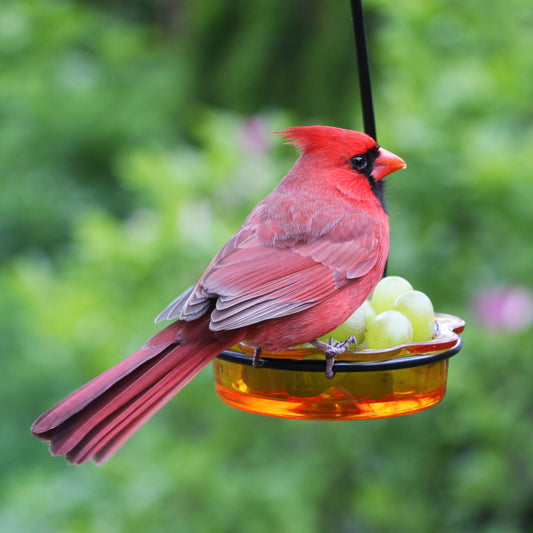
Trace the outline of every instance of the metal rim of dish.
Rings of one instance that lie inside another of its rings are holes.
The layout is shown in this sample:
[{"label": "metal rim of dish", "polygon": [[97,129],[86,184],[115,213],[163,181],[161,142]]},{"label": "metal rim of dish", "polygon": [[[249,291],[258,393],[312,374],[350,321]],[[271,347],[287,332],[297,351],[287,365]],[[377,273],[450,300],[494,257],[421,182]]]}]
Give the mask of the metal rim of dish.
[{"label": "metal rim of dish", "polygon": [[[333,372],[351,372],[380,371],[402,369],[426,365],[448,359],[459,352],[462,346],[462,341],[459,336],[456,343],[453,347],[446,350],[425,354],[414,354],[373,361],[338,361],[334,363]],[[258,370],[263,368],[290,371],[325,372],[325,360],[309,359],[283,359],[272,357],[260,357],[263,364]],[[221,360],[248,366],[252,366],[252,356],[233,350],[225,350],[217,357]]]}]

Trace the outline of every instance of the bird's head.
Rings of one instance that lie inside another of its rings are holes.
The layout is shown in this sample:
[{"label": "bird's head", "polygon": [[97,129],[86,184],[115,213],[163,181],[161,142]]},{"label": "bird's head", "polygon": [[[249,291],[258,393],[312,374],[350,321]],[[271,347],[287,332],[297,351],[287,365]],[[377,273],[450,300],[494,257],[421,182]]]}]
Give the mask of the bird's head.
[{"label": "bird's head", "polygon": [[405,161],[394,154],[380,147],[373,138],[366,134],[356,131],[326,126],[316,125],[314,126],[291,127],[277,133],[287,140],[287,144],[295,145],[303,155],[312,158],[314,164],[331,168],[340,168],[364,175],[368,179],[376,182],[393,172],[406,167]]}]

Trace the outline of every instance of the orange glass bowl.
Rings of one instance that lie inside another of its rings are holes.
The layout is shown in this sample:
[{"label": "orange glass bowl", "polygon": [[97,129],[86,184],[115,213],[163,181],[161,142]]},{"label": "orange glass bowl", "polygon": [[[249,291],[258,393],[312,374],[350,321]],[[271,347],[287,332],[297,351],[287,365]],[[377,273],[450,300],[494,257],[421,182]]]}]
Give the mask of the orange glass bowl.
[{"label": "orange glass bowl", "polygon": [[288,418],[316,420],[346,420],[390,417],[414,413],[428,408],[440,402],[445,394],[449,359],[461,349],[460,335],[466,324],[460,317],[444,314],[436,314],[436,335],[431,341],[401,345],[382,350],[349,350],[337,356],[333,369],[335,373],[334,378],[326,379],[324,354],[314,347],[292,348],[280,353],[263,352],[260,359],[265,362],[259,369],[252,366],[253,349],[243,344],[221,353],[214,361],[215,390],[218,396],[230,406],[253,413]]}]

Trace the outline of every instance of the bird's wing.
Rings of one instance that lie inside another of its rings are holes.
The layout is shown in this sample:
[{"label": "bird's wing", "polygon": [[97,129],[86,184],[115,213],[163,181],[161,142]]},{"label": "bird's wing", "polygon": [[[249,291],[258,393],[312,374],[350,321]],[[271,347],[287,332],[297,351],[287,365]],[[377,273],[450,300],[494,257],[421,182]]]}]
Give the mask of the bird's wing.
[{"label": "bird's wing", "polygon": [[194,320],[210,310],[215,302],[215,307],[211,314],[211,329],[216,331],[243,327],[266,320],[290,315],[309,308],[329,297],[352,280],[366,274],[380,258],[378,253],[380,236],[370,216],[361,213],[355,222],[352,216],[347,224],[341,215],[335,225],[329,227],[326,233],[320,234],[308,226],[303,233],[285,232],[282,239],[270,235],[271,228],[264,224],[244,226],[218,253],[194,289],[188,291],[174,302],[173,314],[185,320]]}]

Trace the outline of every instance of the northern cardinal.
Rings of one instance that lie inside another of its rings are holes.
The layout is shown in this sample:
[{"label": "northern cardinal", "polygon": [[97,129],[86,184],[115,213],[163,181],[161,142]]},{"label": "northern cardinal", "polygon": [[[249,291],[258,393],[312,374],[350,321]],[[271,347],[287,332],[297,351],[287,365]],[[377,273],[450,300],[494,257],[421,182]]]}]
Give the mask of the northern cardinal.
[{"label": "northern cardinal", "polygon": [[244,340],[256,348],[254,360],[258,365],[261,350],[280,351],[305,342],[312,342],[326,351],[326,374],[332,375],[333,358],[347,345],[329,345],[317,339],[340,325],[369,295],[383,274],[389,247],[388,219],[376,188],[377,182],[390,173],[407,166],[402,159],[378,146],[374,139],[364,133],[325,126],[291,127],[278,133],[302,152],[293,167],[273,191],[254,208],[241,227],[215,256],[198,282],[175,300],[157,317],[156,321],[179,318],[153,337],[138,351],[69,395],[37,419],[31,429],[35,436],[49,441],[52,455],[65,455],[70,463],[80,464],[90,459],[97,463],[104,461],[124,443],[128,437],[222,351]]}]

